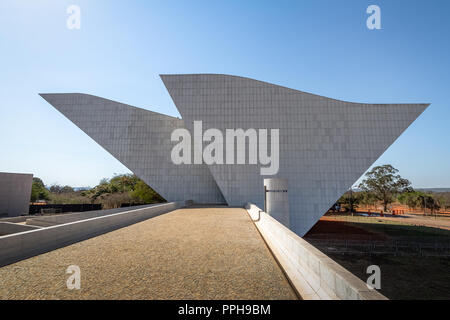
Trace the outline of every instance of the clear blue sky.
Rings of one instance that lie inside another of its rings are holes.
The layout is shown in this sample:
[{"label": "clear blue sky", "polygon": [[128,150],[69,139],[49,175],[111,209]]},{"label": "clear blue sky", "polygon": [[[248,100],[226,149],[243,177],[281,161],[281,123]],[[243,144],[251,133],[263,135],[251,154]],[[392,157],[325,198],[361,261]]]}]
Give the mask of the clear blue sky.
[{"label": "clear blue sky", "polygon": [[[220,73],[240,75],[342,100],[373,103],[432,103],[430,107],[391,147],[375,164],[391,163],[417,187],[450,187],[450,105],[450,1],[388,1],[370,0],[321,1],[313,0],[277,1],[200,1],[26,0],[0,0],[0,171],[33,173],[49,185],[56,183],[77,186],[95,186],[101,178],[129,171],[67,119],[37,95],[41,92],[75,92],[88,93],[175,116],[180,116],[159,77],[160,73]],[[366,9],[371,3],[381,7],[382,30],[369,31],[366,26]],[[66,28],[67,8],[71,3],[81,7],[81,30],[70,30]]]}]

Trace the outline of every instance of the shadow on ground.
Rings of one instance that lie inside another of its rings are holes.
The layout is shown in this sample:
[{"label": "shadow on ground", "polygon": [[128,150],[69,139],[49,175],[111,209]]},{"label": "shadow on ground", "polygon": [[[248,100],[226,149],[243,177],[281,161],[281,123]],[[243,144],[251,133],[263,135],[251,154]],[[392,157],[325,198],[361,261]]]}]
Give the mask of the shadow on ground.
[{"label": "shadow on ground", "polygon": [[356,222],[329,219],[319,221],[304,238],[362,280],[366,281],[369,276],[366,272],[368,265],[378,265],[381,270],[381,288],[380,292],[390,299],[450,299],[450,231],[441,229],[421,226],[411,226],[380,221],[360,219]]}]

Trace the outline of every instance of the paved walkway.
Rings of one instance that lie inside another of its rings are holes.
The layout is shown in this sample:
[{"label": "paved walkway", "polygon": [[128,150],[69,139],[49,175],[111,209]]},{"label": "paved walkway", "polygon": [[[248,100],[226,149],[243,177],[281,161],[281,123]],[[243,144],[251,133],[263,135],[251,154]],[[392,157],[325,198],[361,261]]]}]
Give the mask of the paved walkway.
[{"label": "paved walkway", "polygon": [[[237,208],[190,208],[178,210],[84,241],[0,268],[0,299],[296,299],[294,292],[245,211]],[[81,290],[68,290],[66,284],[69,275],[64,272],[69,265],[78,265],[81,270]]]}]

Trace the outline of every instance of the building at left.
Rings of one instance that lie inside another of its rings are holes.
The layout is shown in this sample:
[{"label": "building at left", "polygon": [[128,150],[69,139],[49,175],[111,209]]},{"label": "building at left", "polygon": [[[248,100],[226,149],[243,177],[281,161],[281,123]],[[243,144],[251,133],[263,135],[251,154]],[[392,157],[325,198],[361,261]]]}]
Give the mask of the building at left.
[{"label": "building at left", "polygon": [[0,172],[0,217],[10,217],[19,216],[24,214],[28,214],[32,183],[33,174],[28,174],[8,173]]}]

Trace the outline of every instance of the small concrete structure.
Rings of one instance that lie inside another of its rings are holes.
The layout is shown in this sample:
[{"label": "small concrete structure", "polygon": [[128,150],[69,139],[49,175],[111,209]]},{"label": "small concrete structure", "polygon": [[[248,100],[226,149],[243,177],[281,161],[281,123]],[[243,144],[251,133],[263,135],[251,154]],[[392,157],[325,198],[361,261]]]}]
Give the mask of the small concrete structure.
[{"label": "small concrete structure", "polygon": [[366,284],[361,280],[303,239],[274,219],[255,205],[248,203],[246,209],[266,243],[285,272],[293,286],[301,297],[305,300],[386,300],[387,298],[375,290],[368,288]]},{"label": "small concrete structure", "polygon": [[0,171],[0,216],[4,216],[13,217],[28,214],[33,174],[4,173]]},{"label": "small concrete structure", "polygon": [[100,217],[122,212],[139,209],[145,208],[149,208],[153,206],[158,206],[161,204],[154,204],[152,205],[145,205],[129,207],[109,209],[105,210],[97,210],[81,212],[61,214],[56,215],[42,216],[35,216],[31,218],[26,219],[26,225],[38,226],[42,227],[46,227],[63,224],[94,218]]},{"label": "small concrete structure", "polygon": [[0,222],[0,236],[3,236],[31,230],[40,229],[40,227],[34,226],[25,225],[8,222]]},{"label": "small concrete structure", "polygon": [[290,224],[289,210],[288,187],[288,180],[286,179],[276,178],[278,179],[264,179],[265,199],[265,210],[268,214],[281,223],[285,226],[289,228]]}]

